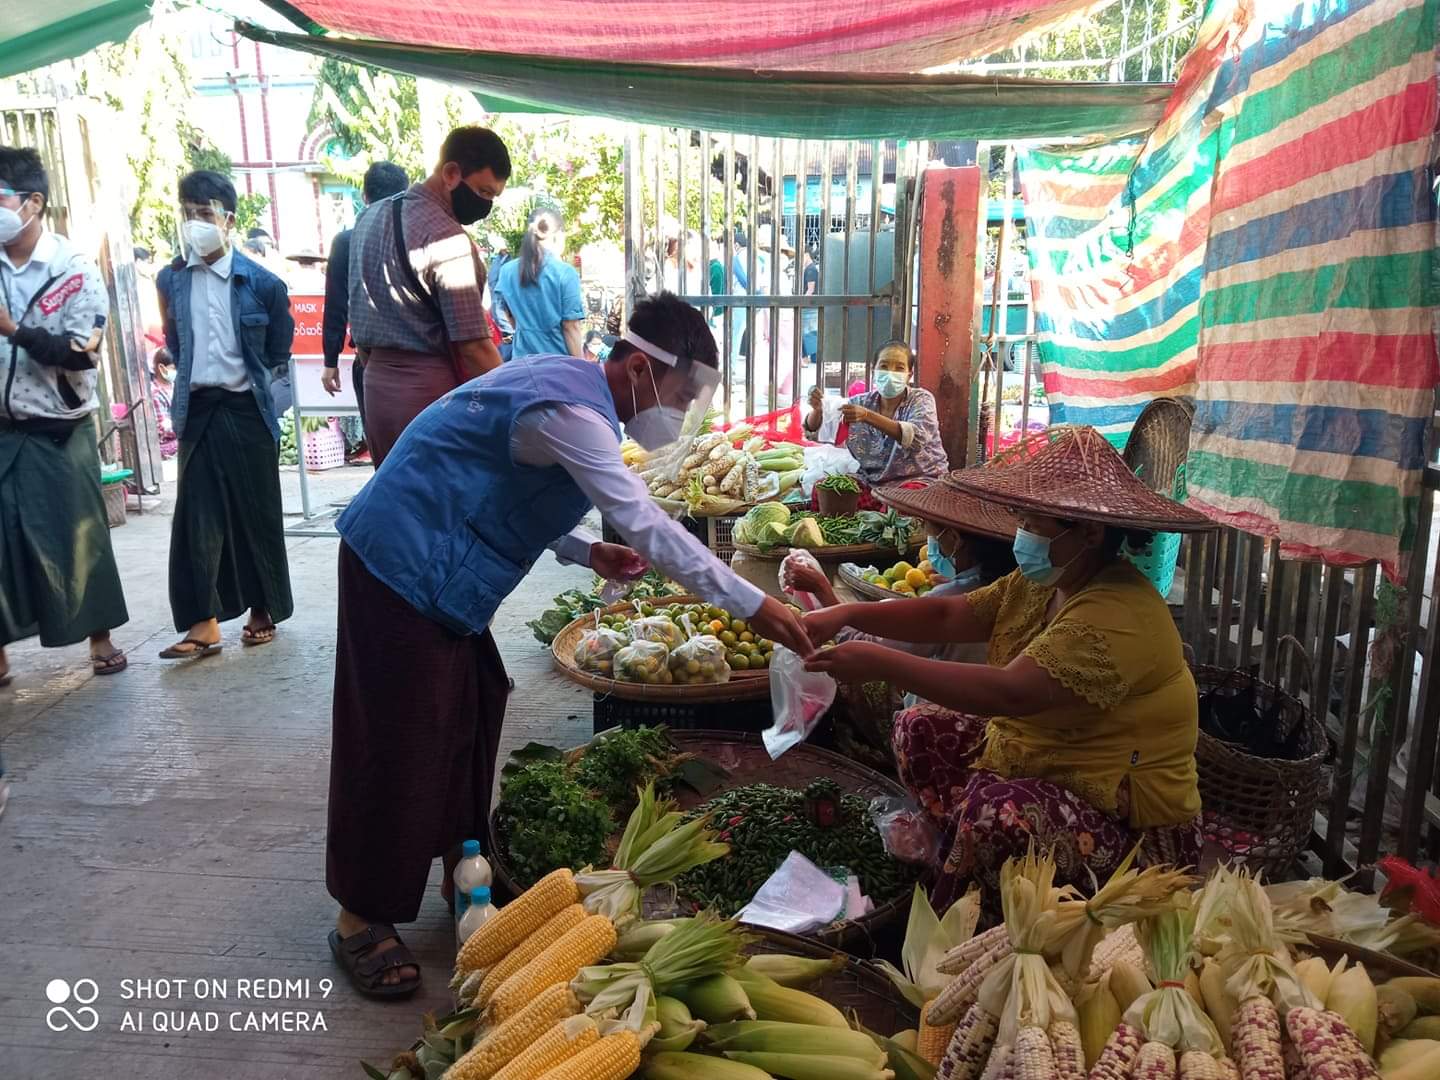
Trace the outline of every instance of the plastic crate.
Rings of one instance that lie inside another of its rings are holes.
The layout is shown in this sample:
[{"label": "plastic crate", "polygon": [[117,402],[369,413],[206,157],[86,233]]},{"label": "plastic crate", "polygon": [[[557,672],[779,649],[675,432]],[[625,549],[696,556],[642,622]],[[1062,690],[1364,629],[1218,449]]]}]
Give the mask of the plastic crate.
[{"label": "plastic crate", "polygon": [[634,728],[643,725],[664,725],[677,730],[696,729],[759,732],[771,725],[773,717],[770,701],[766,699],[736,702],[688,704],[670,701],[642,701],[595,694],[593,709],[593,731],[597,733],[617,727]]},{"label": "plastic crate", "polygon": [[[676,519],[680,525],[704,544],[722,562],[729,566],[735,552],[733,537],[734,524],[739,520],[739,515],[695,518],[687,515]],[[602,521],[602,538],[609,543],[624,544],[624,539],[608,523]]]},{"label": "plastic crate", "polygon": [[324,471],[345,465],[345,444],[343,434],[332,424],[314,432],[308,432],[303,434],[305,468],[312,472]]}]

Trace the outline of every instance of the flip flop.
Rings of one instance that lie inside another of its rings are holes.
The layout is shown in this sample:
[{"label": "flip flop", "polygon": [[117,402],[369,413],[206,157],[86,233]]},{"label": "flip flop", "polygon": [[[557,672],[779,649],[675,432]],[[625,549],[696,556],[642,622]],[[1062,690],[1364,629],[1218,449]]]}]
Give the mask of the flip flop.
[{"label": "flip flop", "polygon": [[6,674],[0,675],[0,689],[7,687],[13,683],[13,675],[7,672]]},{"label": "flip flop", "polygon": [[256,647],[272,643],[276,636],[276,626],[273,622],[265,626],[254,628],[246,627],[242,629],[241,635],[242,647]]},{"label": "flip flop", "polygon": [[116,674],[125,670],[128,666],[128,659],[123,650],[117,650],[108,657],[91,657],[93,673],[97,676],[106,676]]},{"label": "flip flop", "polygon": [[[359,993],[373,999],[390,1000],[409,997],[419,988],[421,982],[418,963],[390,924],[376,923],[353,935],[342,938],[338,930],[332,930],[328,937],[331,952]],[[393,984],[385,984],[383,980],[388,971],[413,965],[417,974]],[[398,944],[387,950],[376,951],[377,944],[392,939]]]},{"label": "flip flop", "polygon": [[[222,643],[210,643],[188,637],[176,645],[168,647],[159,653],[159,657],[163,659],[186,659],[207,657],[222,652]],[[185,645],[195,646],[195,648],[187,650],[180,648]]]}]

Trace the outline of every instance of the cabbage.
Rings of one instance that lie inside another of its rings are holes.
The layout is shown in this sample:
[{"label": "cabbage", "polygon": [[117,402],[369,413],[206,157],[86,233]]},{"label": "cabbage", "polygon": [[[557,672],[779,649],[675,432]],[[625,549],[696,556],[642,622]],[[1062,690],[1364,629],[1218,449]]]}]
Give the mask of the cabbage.
[{"label": "cabbage", "polygon": [[818,523],[814,518],[806,517],[795,523],[790,529],[787,535],[787,539],[790,546],[804,548],[816,548],[825,546],[825,541]]},{"label": "cabbage", "polygon": [[773,521],[758,527],[755,532],[753,541],[756,546],[763,548],[786,544],[788,540],[786,525]]},{"label": "cabbage", "polygon": [[783,526],[789,524],[791,515],[788,507],[779,502],[765,502],[752,507],[740,521],[739,526],[749,535],[758,536],[760,526],[776,521]]}]

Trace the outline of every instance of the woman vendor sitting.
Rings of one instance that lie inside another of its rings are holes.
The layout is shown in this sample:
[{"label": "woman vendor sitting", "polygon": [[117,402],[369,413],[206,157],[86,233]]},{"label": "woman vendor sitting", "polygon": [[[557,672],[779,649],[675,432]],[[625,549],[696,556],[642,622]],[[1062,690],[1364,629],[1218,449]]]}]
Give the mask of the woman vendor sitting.
[{"label": "woman vendor sitting", "polygon": [[[869,487],[913,478],[940,479],[949,469],[947,454],[941,442],[935,398],[929,391],[909,385],[915,357],[906,343],[896,340],[882,345],[875,356],[873,390],[853,395],[841,410],[841,418],[850,426],[845,446],[860,465],[860,475]],[[817,385],[809,398],[811,409],[803,424],[811,439],[823,424],[823,392]]]},{"label": "woman vendor sitting", "polygon": [[983,886],[987,911],[998,912],[998,873],[1007,857],[1024,853],[1031,840],[1056,850],[1057,882],[1088,890],[1108,876],[1138,841],[1142,862],[1195,865],[1200,854],[1199,799],[1194,752],[1198,731],[1198,694],[1167,606],[1153,586],[1120,552],[1127,538],[1135,548],[1148,530],[1193,531],[1211,528],[1205,517],[1147,490],[1098,431],[1066,428],[1034,456],[1003,470],[974,469],[952,474],[947,483],[1014,512],[1019,524],[1014,543],[1017,571],[961,597],[835,606],[806,617],[813,642],[828,642],[845,626],[905,642],[987,642],[987,665],[926,659],[869,642],[845,642],[816,654],[806,666],[855,683],[883,677],[931,701],[896,715],[894,746],[902,780],[944,830],[946,856],[934,888],[934,903],[946,907],[974,879]]}]

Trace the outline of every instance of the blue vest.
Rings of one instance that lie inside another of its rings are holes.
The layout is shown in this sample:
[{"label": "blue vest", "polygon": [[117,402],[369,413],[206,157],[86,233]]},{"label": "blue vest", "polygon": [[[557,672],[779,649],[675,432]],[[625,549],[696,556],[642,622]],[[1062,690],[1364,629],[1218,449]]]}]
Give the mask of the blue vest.
[{"label": "blue vest", "polygon": [[512,428],[523,412],[544,405],[573,403],[592,408],[608,420],[619,439],[620,425],[602,368],[570,357],[541,356],[513,361],[459,387],[425,409],[406,428],[379,470],[336,522],[341,536],[372,573],[426,616],[461,634],[481,633],[488,627],[499,604],[521,582],[545,547],[575,527],[592,505],[564,468],[520,466],[511,459]]}]

